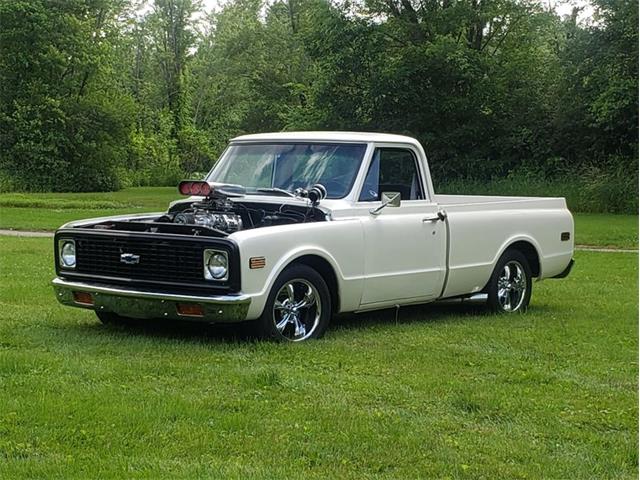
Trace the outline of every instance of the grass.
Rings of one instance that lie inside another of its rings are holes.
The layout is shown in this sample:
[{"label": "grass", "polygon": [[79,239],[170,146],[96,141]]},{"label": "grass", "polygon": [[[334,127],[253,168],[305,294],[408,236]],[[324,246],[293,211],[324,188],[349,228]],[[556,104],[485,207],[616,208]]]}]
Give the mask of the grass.
[{"label": "grass", "polygon": [[165,211],[170,201],[182,198],[174,187],[137,187],[114,192],[90,193],[48,193],[20,194],[12,193],[0,194],[0,228],[23,230],[54,230],[66,222],[87,218],[134,213]]},{"label": "grass", "polygon": [[575,223],[576,239],[578,244],[585,245],[626,248],[638,248],[638,216],[632,215],[596,214],[574,214]]},{"label": "grass", "polygon": [[502,478],[638,478],[638,309],[637,254],[578,252],[575,270],[566,280],[549,280],[535,285],[531,309],[525,316],[493,316],[476,307],[435,305],[402,309],[397,324],[391,311],[348,317],[332,326],[323,340],[300,345],[236,341],[231,330],[189,325],[142,323],[139,328],[119,329],[100,325],[91,312],[58,306],[49,284],[53,274],[50,239],[0,238],[0,478],[121,478]]},{"label": "grass", "polygon": [[[131,213],[140,213],[166,210],[169,202],[181,198],[174,187],[138,187],[110,193],[54,194],[0,194],[0,228],[23,230],[54,230],[66,222],[81,219]],[[574,213],[576,228],[576,244],[626,248],[638,248],[638,215],[594,214]]]},{"label": "grass", "polygon": [[631,165],[608,166],[602,165],[597,169],[585,167],[572,169],[550,179],[544,173],[524,168],[517,169],[505,176],[498,176],[488,181],[466,178],[434,179],[436,190],[441,193],[480,195],[532,196],[551,197],[564,197],[570,209],[575,212],[638,214],[638,167]]}]

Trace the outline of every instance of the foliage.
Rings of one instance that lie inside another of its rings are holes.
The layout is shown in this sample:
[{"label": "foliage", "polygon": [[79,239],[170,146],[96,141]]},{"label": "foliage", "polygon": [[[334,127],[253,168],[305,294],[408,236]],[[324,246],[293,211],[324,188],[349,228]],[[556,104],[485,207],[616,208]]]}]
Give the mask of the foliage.
[{"label": "foliage", "polygon": [[569,208],[572,212],[638,213],[638,175],[629,175],[621,161],[604,168],[593,166],[583,169],[579,174],[560,169],[558,174],[550,175],[542,169],[522,169],[510,172],[507,176],[496,176],[487,180],[472,178],[459,178],[441,181],[434,179],[434,187],[438,193],[475,195],[540,196],[565,197]]},{"label": "foliage", "polygon": [[117,170],[126,156],[128,130],[133,104],[108,79],[112,73],[110,44],[117,39],[119,32],[114,28],[113,19],[123,7],[120,3],[108,0],[52,2],[42,0],[26,1],[0,2],[0,161],[0,169],[11,177],[15,188],[33,190],[73,190],[82,191],[114,189],[120,186]]},{"label": "foliage", "polygon": [[130,185],[171,184],[180,176],[208,171],[230,138],[240,134],[266,131],[323,129],[397,132],[417,137],[425,144],[434,176],[441,182],[481,182],[528,177],[531,171],[552,182],[584,187],[579,208],[632,212],[637,203],[638,137],[638,9],[637,0],[594,0],[595,15],[590,23],[577,22],[578,9],[563,19],[537,2],[513,0],[488,1],[466,0],[361,0],[339,3],[322,0],[232,0],[206,16],[198,0],[148,0],[144,9],[135,0],[69,0],[54,2],[20,0],[0,4],[0,65],[0,189],[71,190],[107,189]]}]

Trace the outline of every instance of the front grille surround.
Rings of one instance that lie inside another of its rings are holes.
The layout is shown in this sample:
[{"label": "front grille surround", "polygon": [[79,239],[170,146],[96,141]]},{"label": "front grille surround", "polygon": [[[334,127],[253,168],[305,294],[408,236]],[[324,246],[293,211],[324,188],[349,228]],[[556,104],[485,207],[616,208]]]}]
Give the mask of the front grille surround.
[{"label": "front grille surround", "polygon": [[[169,287],[173,289],[205,289],[217,293],[227,293],[239,290],[239,256],[236,244],[230,240],[213,238],[152,233],[138,233],[114,231],[78,231],[78,229],[66,229],[56,232],[55,246],[56,271],[59,276],[104,282]],[[229,278],[224,281],[206,280],[203,274],[203,253],[205,249],[214,249],[227,252],[229,260]],[[58,244],[60,239],[73,239],[76,243],[76,267],[72,270],[58,267]],[[128,264],[121,261],[121,256],[124,252],[140,256],[138,263]]]}]

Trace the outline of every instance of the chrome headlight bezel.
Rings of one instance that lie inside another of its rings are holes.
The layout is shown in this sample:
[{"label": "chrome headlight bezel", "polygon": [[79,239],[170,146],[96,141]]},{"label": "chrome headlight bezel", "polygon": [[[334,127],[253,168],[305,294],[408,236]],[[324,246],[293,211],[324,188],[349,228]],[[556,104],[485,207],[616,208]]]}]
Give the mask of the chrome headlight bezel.
[{"label": "chrome headlight bezel", "polygon": [[[221,282],[229,280],[229,257],[227,251],[212,249],[205,249],[203,253],[203,272],[205,280]],[[222,271],[214,275],[214,268],[222,268]]]},{"label": "chrome headlight bezel", "polygon": [[[75,239],[64,238],[58,240],[58,258],[59,264],[61,268],[70,269],[74,269],[77,263],[76,244]],[[68,252],[68,248],[72,248],[72,252]],[[65,254],[65,249],[67,251]]]}]

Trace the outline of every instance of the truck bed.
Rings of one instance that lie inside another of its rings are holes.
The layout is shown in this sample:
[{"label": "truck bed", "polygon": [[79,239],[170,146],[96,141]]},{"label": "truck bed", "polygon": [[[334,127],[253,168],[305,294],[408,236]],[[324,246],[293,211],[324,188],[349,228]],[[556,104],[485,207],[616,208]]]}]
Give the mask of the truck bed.
[{"label": "truck bed", "polygon": [[498,257],[508,245],[524,241],[534,246],[537,267],[535,275],[540,278],[551,277],[563,271],[571,259],[573,251],[573,237],[564,242],[562,233],[573,235],[573,222],[564,198],[519,197],[501,196],[435,195],[434,199],[447,214],[449,233],[449,277],[444,296],[448,297],[470,292],[480,292],[490,275]]},{"label": "truck bed", "polygon": [[537,209],[567,209],[565,198],[535,197],[497,196],[461,195],[450,195],[436,194],[434,197],[435,201],[447,211],[488,211],[498,209],[504,210]]}]

